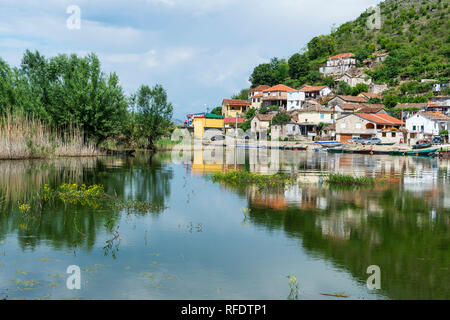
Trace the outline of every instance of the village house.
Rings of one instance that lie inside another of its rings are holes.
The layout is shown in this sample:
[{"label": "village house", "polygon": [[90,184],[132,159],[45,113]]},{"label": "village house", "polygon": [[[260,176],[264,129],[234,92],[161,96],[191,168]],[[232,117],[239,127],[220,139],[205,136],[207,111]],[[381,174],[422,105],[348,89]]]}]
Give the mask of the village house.
[{"label": "village house", "polygon": [[266,85],[260,85],[250,90],[249,89],[248,97],[251,102],[251,107],[256,109],[257,111],[261,106],[262,104],[263,90],[269,89],[270,87]]},{"label": "village house", "polygon": [[347,83],[350,87],[354,87],[358,84],[364,84],[369,85],[373,82],[372,81],[368,76],[362,73],[359,69],[353,68],[345,72],[343,75],[336,79],[336,82],[342,82],[340,81]]},{"label": "village house", "polygon": [[357,96],[350,96],[338,95],[329,101],[328,104],[329,107],[334,107],[339,104],[363,104],[367,102],[367,99],[363,97]]},{"label": "village house", "polygon": [[222,115],[227,118],[231,118],[242,117],[244,116],[251,103],[251,102],[247,100],[225,99],[224,99],[222,103]]},{"label": "village house", "polygon": [[330,88],[327,86],[305,86],[299,90],[305,93],[305,98],[308,99],[315,99],[327,96],[332,92]]},{"label": "village house", "polygon": [[420,112],[410,116],[406,120],[406,128],[408,131],[418,133],[418,139],[428,138],[439,135],[441,131],[449,129],[450,125],[450,117],[439,112]]},{"label": "village house", "polygon": [[386,110],[385,111],[385,106],[382,104],[365,104],[355,111],[358,113],[365,113],[384,114],[388,114]]},{"label": "village house", "polygon": [[301,139],[301,133],[299,124],[297,122],[298,118],[296,114],[291,118],[291,122],[284,124],[272,124],[271,127],[271,135],[272,139],[276,139],[280,138],[284,140],[284,139],[297,140]]},{"label": "village house", "polygon": [[356,113],[354,114],[347,115],[336,120],[336,141],[345,142],[354,137],[360,137],[364,139],[375,137],[381,139],[382,143],[400,143],[406,141],[403,132],[399,130],[404,123],[398,119],[385,114],[378,114]]},{"label": "village house", "polygon": [[246,120],[243,118],[225,118],[224,121],[224,125],[225,133],[232,129],[234,129],[236,126],[236,121],[238,125],[244,122]]},{"label": "village house", "polygon": [[300,134],[304,136],[316,136],[319,130],[319,124],[332,124],[335,120],[337,116],[337,113],[331,109],[320,105],[315,105],[298,111],[297,118],[294,118],[296,123],[300,126]]},{"label": "village house", "polygon": [[369,86],[369,92],[372,93],[380,94],[387,90],[388,88],[387,84],[379,84],[371,83]]},{"label": "village house", "polygon": [[224,130],[224,117],[219,115],[208,113],[198,113],[187,116],[192,118],[192,124],[194,128],[194,138],[203,138],[208,130]]},{"label": "village house", "polygon": [[282,109],[286,110],[287,106],[287,100],[288,92],[292,92],[296,90],[285,85],[281,84],[280,84],[273,87],[263,90],[262,105],[263,106],[267,107],[272,106],[277,106],[281,109]]},{"label": "village house", "polygon": [[306,97],[305,92],[304,92],[300,90],[295,90],[297,91],[293,91],[287,92],[287,110],[288,112],[301,109],[306,99]]},{"label": "village house", "polygon": [[367,100],[372,99],[378,99],[382,100],[382,94],[378,93],[372,93],[362,92],[364,93],[360,93],[358,96],[366,98]]},{"label": "village house", "polygon": [[343,53],[331,57],[327,59],[327,63],[325,67],[322,67],[318,70],[325,76],[333,74],[343,74],[349,69],[356,66],[356,59],[354,53]]},{"label": "village house", "polygon": [[427,111],[439,111],[443,113],[444,114],[449,115],[450,101],[450,96],[435,96],[430,98],[429,97],[428,108],[427,106]]},{"label": "village house", "polygon": [[268,129],[270,128],[271,122],[274,116],[273,115],[257,114],[256,114],[251,121],[251,126],[250,131],[251,129],[252,136],[256,137],[256,139],[260,139],[261,136],[265,136]]}]

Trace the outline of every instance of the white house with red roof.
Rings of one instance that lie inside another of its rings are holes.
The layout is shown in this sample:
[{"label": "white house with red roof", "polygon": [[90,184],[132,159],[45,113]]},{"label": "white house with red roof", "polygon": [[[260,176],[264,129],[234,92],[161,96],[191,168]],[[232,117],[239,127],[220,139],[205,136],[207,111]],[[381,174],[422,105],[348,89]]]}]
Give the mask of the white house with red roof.
[{"label": "white house with red roof", "polygon": [[356,56],[352,53],[342,53],[328,58],[326,66],[320,68],[319,70],[324,76],[336,74],[343,74],[349,69],[356,66]]},{"label": "white house with red roof", "polygon": [[304,108],[304,102],[308,99],[315,99],[327,96],[333,91],[327,86],[305,86],[299,90],[287,92],[287,111],[299,110]]}]

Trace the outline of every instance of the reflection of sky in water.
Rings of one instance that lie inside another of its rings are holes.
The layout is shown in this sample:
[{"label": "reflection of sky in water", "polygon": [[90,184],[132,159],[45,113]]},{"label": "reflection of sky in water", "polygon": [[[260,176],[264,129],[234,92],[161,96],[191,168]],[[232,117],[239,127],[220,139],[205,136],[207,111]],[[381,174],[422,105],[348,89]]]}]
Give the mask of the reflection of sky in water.
[{"label": "reflection of sky in water", "polygon": [[[295,275],[300,285],[300,298],[331,299],[319,293],[344,293],[354,298],[442,297],[447,294],[439,282],[446,281],[444,270],[449,264],[442,254],[449,252],[444,240],[449,238],[448,195],[448,162],[414,158],[340,155],[329,156],[322,153],[283,152],[279,164],[280,169],[297,173],[301,184],[277,193],[263,194],[253,188],[246,190],[233,190],[202,177],[202,173],[224,169],[214,163],[193,165],[171,164],[169,159],[163,159],[161,164],[149,165],[146,157],[126,160],[109,158],[98,163],[77,163],[80,169],[67,172],[68,163],[55,166],[53,173],[46,168],[39,179],[23,168],[0,169],[3,173],[14,172],[15,177],[33,179],[33,185],[63,176],[89,183],[103,183],[108,192],[116,192],[123,198],[162,202],[169,208],[159,213],[140,215],[121,213],[118,222],[121,239],[115,260],[104,250],[105,242],[113,236],[103,228],[104,220],[96,213],[84,208],[76,214],[91,231],[85,239],[66,223],[54,222],[29,235],[37,237],[39,241],[31,247],[26,245],[17,226],[17,210],[2,209],[0,241],[0,296],[35,298],[191,299],[286,299],[289,293],[287,275]],[[389,177],[386,185],[371,191],[330,190],[318,182],[326,170]],[[382,266],[382,291],[376,296],[365,287],[366,267],[378,263]],[[66,269],[69,264],[79,265],[83,271],[83,290],[74,292],[65,289]],[[248,157],[240,166],[258,172],[272,172],[270,165],[252,165]],[[396,270],[410,264],[418,274],[408,279],[407,270],[400,274]],[[421,288],[434,289],[434,294],[424,289],[419,293],[408,285],[408,281],[417,282]],[[13,279],[39,281],[32,287],[27,287]],[[429,241],[431,248],[419,243],[418,232]],[[437,279],[431,281],[424,270],[432,271]],[[241,208],[252,208],[247,220]],[[57,217],[75,212],[59,210]],[[67,231],[55,236],[56,227]],[[409,212],[408,202],[413,204],[414,212]],[[44,220],[44,225],[52,223],[53,219]],[[400,199],[406,207],[398,208]],[[420,185],[412,190],[409,185]]]}]

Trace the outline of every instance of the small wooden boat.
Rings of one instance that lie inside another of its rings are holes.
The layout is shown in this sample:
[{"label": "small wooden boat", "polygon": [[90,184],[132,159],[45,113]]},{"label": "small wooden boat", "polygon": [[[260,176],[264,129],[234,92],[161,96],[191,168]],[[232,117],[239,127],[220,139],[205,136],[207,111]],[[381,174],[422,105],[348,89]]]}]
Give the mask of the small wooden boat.
[{"label": "small wooden boat", "polygon": [[376,145],[385,146],[391,146],[395,144],[396,143],[380,143]]},{"label": "small wooden boat", "polygon": [[422,149],[429,148],[433,145],[430,143],[420,143],[422,144],[417,144],[412,146],[413,149]]},{"label": "small wooden boat", "polygon": [[435,149],[429,149],[411,150],[406,152],[406,155],[411,156],[434,156],[435,152],[439,149],[437,148],[433,148]]},{"label": "small wooden boat", "polygon": [[337,153],[335,154],[341,153],[345,153],[349,150],[347,150],[343,148],[328,148],[327,151],[329,153]]}]

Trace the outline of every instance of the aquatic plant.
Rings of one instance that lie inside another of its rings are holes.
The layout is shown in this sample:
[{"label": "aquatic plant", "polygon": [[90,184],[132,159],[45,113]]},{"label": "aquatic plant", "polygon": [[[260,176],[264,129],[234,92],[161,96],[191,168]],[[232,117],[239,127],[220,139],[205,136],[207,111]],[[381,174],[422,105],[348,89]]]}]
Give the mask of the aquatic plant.
[{"label": "aquatic plant", "polygon": [[298,300],[299,292],[299,285],[297,280],[295,276],[288,275],[287,277],[289,280],[288,284],[290,289],[290,294],[289,292],[288,299],[291,300]]},{"label": "aquatic plant", "polygon": [[26,213],[30,211],[31,207],[29,204],[24,203],[19,205],[19,209],[22,213]]},{"label": "aquatic plant", "polygon": [[365,176],[359,177],[355,177],[350,175],[338,174],[329,174],[326,180],[325,180],[328,184],[333,185],[342,185],[347,186],[356,185],[358,186],[371,185],[375,184],[375,179],[372,177]]},{"label": "aquatic plant", "polygon": [[283,187],[294,182],[294,176],[284,173],[277,173],[273,175],[263,175],[250,172],[246,171],[230,171],[225,173],[220,172],[212,174],[212,180],[215,182],[222,182],[228,185],[233,186],[244,186],[255,185],[261,188],[278,188]]}]

